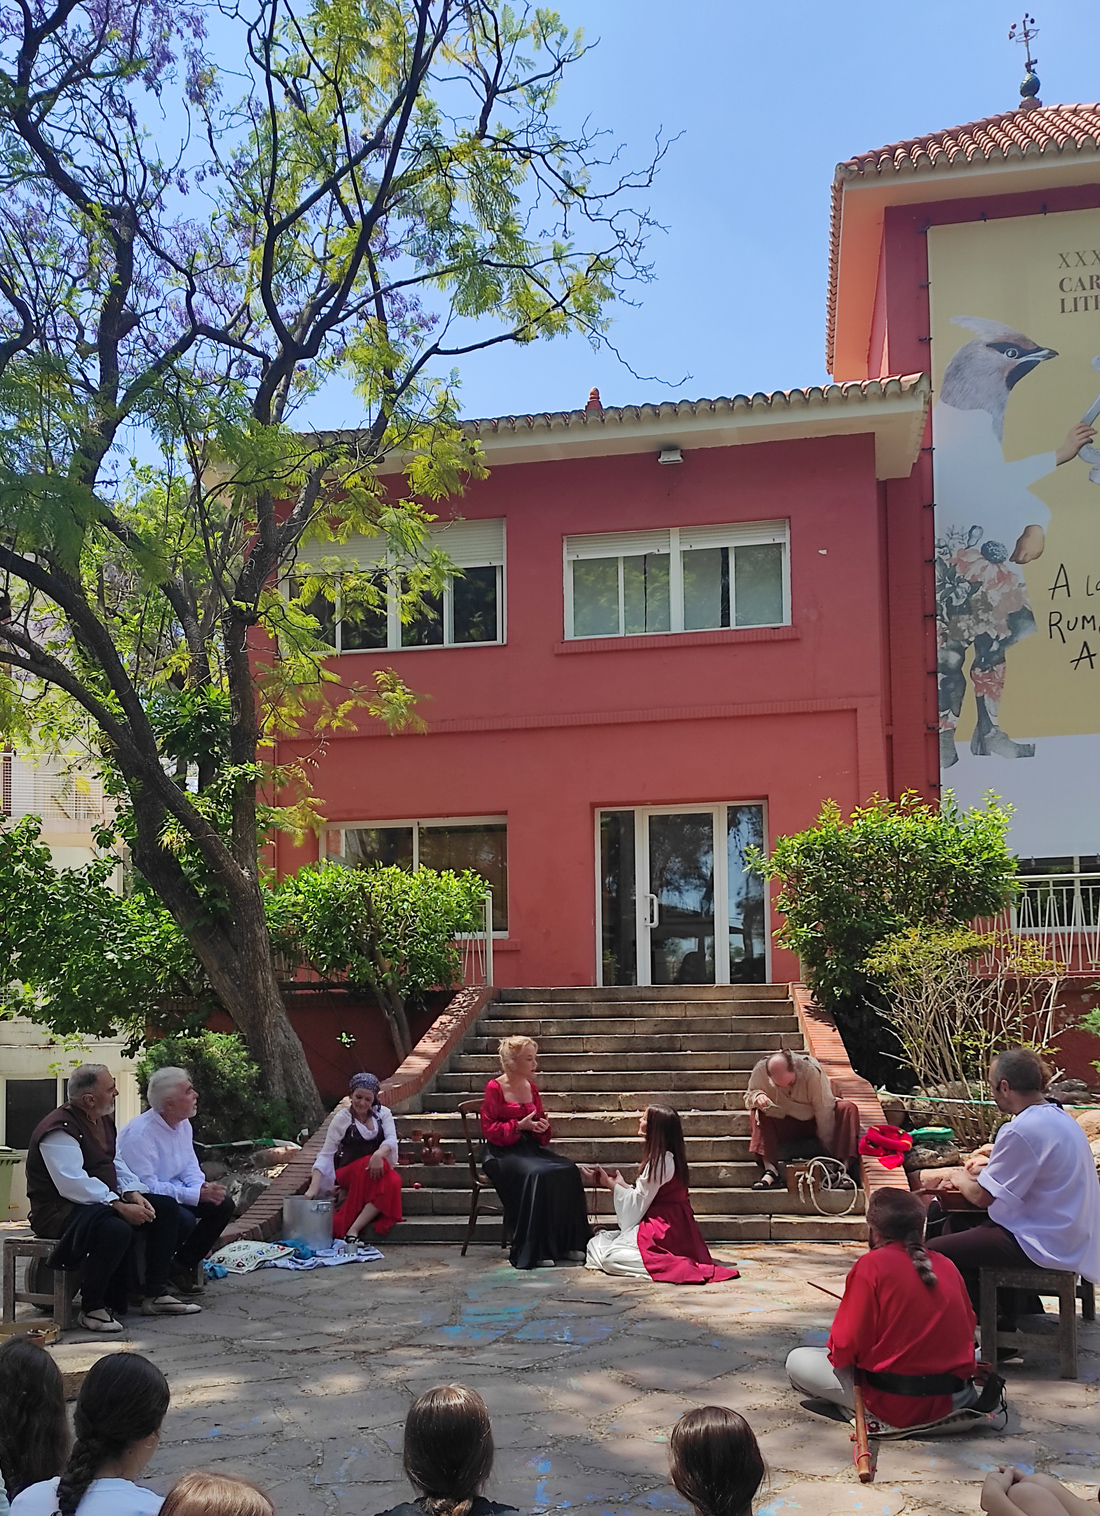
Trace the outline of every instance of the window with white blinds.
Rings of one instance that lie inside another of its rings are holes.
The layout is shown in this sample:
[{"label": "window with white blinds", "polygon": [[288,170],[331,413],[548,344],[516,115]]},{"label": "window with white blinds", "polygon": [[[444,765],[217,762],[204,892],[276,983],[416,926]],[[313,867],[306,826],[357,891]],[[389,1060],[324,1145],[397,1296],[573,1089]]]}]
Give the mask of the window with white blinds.
[{"label": "window with white blinds", "polygon": [[570,639],[789,624],[790,618],[789,565],[789,531],[787,521],[764,522],[575,536],[565,538],[565,636]]},{"label": "window with white blinds", "polygon": [[411,615],[407,598],[408,583],[402,561],[389,551],[385,536],[353,535],[346,543],[310,542],[299,547],[295,578],[299,581],[313,573],[332,579],[332,593],[317,596],[309,608],[337,652],[501,643],[504,639],[505,524],[503,519],[435,523],[430,529],[428,547],[445,551],[459,572],[449,578],[441,594],[425,594]]}]

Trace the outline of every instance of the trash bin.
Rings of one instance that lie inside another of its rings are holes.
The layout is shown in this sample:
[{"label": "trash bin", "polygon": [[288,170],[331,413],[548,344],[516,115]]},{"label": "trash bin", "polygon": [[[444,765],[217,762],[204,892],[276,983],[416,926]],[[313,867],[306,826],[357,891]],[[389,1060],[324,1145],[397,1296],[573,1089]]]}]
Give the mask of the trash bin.
[{"label": "trash bin", "polygon": [[9,1218],[12,1177],[15,1166],[22,1161],[19,1153],[9,1147],[0,1147],[0,1221],[6,1222]]}]

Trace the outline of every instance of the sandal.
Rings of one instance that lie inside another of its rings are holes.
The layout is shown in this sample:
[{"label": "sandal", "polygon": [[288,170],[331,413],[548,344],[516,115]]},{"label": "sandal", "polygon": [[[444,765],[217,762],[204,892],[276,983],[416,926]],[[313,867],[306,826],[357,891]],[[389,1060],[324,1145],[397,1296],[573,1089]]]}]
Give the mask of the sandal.
[{"label": "sandal", "polygon": [[777,1172],[770,1170],[765,1170],[761,1177],[750,1187],[755,1191],[766,1191],[774,1189],[780,1185],[780,1178]]}]

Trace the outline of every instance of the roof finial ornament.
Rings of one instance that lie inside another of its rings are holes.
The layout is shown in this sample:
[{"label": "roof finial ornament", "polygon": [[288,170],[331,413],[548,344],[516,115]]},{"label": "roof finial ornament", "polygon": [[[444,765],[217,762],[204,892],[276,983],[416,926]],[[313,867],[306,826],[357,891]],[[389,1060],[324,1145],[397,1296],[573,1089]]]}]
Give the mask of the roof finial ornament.
[{"label": "roof finial ornament", "polygon": [[1026,111],[1040,107],[1043,103],[1038,97],[1040,81],[1035,71],[1038,60],[1031,55],[1031,43],[1039,32],[1034,17],[1025,12],[1021,23],[1012,23],[1008,35],[1008,39],[1025,46],[1025,76],[1020,85],[1021,100],[1018,109]]},{"label": "roof finial ornament", "polygon": [[599,389],[594,386],[590,391],[587,403],[585,407],[586,411],[598,411],[602,410],[602,404]]}]

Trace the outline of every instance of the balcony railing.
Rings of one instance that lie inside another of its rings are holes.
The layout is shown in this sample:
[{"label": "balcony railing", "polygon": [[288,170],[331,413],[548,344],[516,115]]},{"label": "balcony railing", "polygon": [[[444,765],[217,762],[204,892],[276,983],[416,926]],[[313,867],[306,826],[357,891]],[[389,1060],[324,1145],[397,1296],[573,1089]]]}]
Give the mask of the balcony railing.
[{"label": "balcony railing", "polygon": [[1064,972],[1075,975],[1100,974],[1100,873],[1021,875],[1019,893],[1013,906],[993,918],[987,918],[975,924],[978,930],[1014,934],[1034,941],[1045,958],[1065,966]]}]

